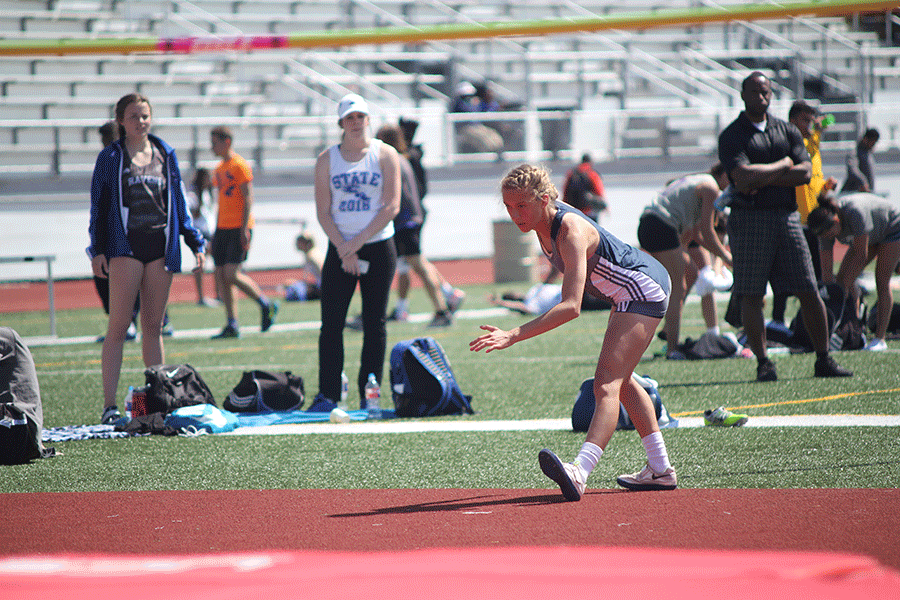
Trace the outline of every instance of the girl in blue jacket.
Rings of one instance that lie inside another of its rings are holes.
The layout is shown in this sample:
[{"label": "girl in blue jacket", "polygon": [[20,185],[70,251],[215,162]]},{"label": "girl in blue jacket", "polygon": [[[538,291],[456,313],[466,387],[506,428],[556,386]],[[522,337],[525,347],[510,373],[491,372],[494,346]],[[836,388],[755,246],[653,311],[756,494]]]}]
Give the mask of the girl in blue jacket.
[{"label": "girl in blue jacket", "polygon": [[164,364],[162,324],[173,274],[181,271],[181,254],[178,236],[183,235],[188,246],[195,254],[197,271],[203,267],[205,244],[203,236],[193,224],[187,207],[176,155],[172,147],[149,133],[152,119],[150,102],[143,95],[132,93],[121,98],[115,107],[120,139],[100,152],[95,166],[91,188],[90,244],[88,251],[95,276],[109,279],[110,299],[109,322],[101,354],[104,409],[101,420],[106,425],[121,418],[116,401],[125,337],[138,293],[141,299],[142,354],[145,366]]}]

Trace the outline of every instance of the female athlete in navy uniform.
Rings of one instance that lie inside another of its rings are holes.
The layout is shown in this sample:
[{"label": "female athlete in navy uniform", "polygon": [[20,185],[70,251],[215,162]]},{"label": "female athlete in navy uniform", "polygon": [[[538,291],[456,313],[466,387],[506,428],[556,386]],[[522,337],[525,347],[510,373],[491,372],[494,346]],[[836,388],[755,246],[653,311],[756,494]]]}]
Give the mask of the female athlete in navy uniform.
[{"label": "female athlete in navy uniform", "polygon": [[523,325],[508,331],[489,325],[480,326],[486,333],[470,342],[470,350],[491,352],[549,331],[579,316],[584,292],[613,303],[594,379],[595,411],[583,446],[572,463],[564,463],[549,449],[540,450],[539,461],[542,471],[559,485],[567,500],[579,500],[584,493],[587,478],[596,465],[616,427],[621,401],[640,435],[648,457],[647,465],[640,472],[618,476],[618,485],[635,490],[675,489],[677,485],[676,474],[670,463],[651,400],[646,392],[631,376],[666,312],[670,287],[669,277],[664,267],[651,256],[624,243],[578,211],[558,200],[558,193],[546,169],[526,164],[512,169],[500,183],[503,202],[511,218],[522,232],[535,231],[545,256],[563,273],[562,300],[548,311]]}]

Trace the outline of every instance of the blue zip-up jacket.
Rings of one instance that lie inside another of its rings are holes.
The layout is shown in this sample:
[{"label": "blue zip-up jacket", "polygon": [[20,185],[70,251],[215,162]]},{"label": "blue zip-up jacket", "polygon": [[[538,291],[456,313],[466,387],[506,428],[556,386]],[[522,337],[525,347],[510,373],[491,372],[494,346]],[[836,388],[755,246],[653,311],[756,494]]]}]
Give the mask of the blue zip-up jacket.
[{"label": "blue zip-up jacket", "polygon": [[[127,237],[128,207],[122,206],[121,181],[122,164],[124,155],[120,139],[100,152],[94,169],[91,188],[91,206],[89,231],[91,244],[86,251],[91,258],[104,254],[108,259],[121,256],[134,256]],[[158,137],[150,134],[149,139],[164,156],[164,174],[167,180],[168,200],[168,221],[165,229],[166,239],[165,268],[175,274],[181,271],[181,252],[178,236],[183,235],[188,246],[194,253],[205,251],[205,240],[200,232],[194,225],[186,205],[184,188],[174,149]]]}]

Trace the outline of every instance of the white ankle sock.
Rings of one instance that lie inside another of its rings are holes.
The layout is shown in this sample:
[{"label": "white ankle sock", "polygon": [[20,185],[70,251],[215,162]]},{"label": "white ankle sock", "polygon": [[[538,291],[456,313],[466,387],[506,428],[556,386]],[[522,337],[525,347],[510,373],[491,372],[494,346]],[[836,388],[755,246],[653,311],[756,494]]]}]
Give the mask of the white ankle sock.
[{"label": "white ankle sock", "polygon": [[640,439],[647,453],[648,463],[653,471],[657,473],[662,473],[671,467],[663,437],[661,432],[655,432]]},{"label": "white ankle sock", "polygon": [[709,333],[717,336],[720,335],[720,327],[717,325],[712,327],[708,328],[707,333]]},{"label": "white ankle sock", "polygon": [[589,442],[585,442],[573,462],[577,466],[581,468],[587,478],[596,466],[604,451],[598,446]]}]

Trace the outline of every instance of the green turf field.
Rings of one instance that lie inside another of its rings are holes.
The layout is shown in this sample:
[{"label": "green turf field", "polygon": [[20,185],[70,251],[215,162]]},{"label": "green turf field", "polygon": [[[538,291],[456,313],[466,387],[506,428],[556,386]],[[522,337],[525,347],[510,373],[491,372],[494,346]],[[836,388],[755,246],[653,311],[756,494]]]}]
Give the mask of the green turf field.
[{"label": "green turf field", "polygon": [[[585,436],[568,431],[516,431],[400,434],[162,437],[53,443],[62,456],[1,470],[0,492],[47,492],[107,490],[304,488],[430,488],[445,487],[554,488],[537,467],[537,451],[548,446],[570,460]],[[682,487],[774,488],[805,487],[898,487],[900,483],[900,432],[897,427],[747,427],[738,429],[686,428],[665,430],[664,435]],[[755,383],[755,361],[738,359],[680,362],[648,358],[637,371],[658,380],[664,404],[675,417],[699,416],[704,409],[723,405],[752,416],[812,414],[900,415],[899,342],[889,342],[891,349],[884,353],[839,352],[838,361],[857,373],[852,379],[826,380],[812,378],[813,355],[775,355],[779,382]],[[464,392],[472,395],[476,415],[443,419],[508,420],[569,417],[580,381],[592,375],[609,313],[591,312],[551,333],[489,355],[470,353],[467,343],[478,335],[480,320],[466,319],[464,313],[450,329],[426,330],[422,323],[389,323],[388,351],[397,341],[432,334],[446,349]],[[246,333],[240,340],[166,339],[167,363],[191,363],[201,372],[220,403],[246,369],[289,370],[304,377],[310,398],[317,392],[317,329],[290,332]],[[98,423],[101,410],[100,343],[31,347],[40,379],[46,427]],[[617,432],[588,484],[594,488],[615,487],[615,475],[640,469],[645,458],[636,432]],[[59,312],[57,324],[60,337],[98,335],[105,330],[105,318],[99,309]],[[176,304],[169,311],[177,330],[221,327],[223,310]],[[0,321],[27,337],[47,334],[47,313],[5,314]],[[127,343],[120,390],[144,383],[139,343]],[[317,303],[283,304],[279,323],[318,320]],[[470,286],[464,309],[488,308],[487,293],[502,291],[498,286]],[[362,334],[346,330],[347,374],[354,380]],[[682,335],[696,338],[703,330],[697,302],[687,305]],[[244,323],[257,323],[258,310],[246,300],[240,305]],[[413,290],[412,312],[425,312],[429,305],[421,290]],[[512,314],[489,320],[491,324],[510,328],[524,319]],[[656,339],[649,352],[660,352],[663,343]]]}]

